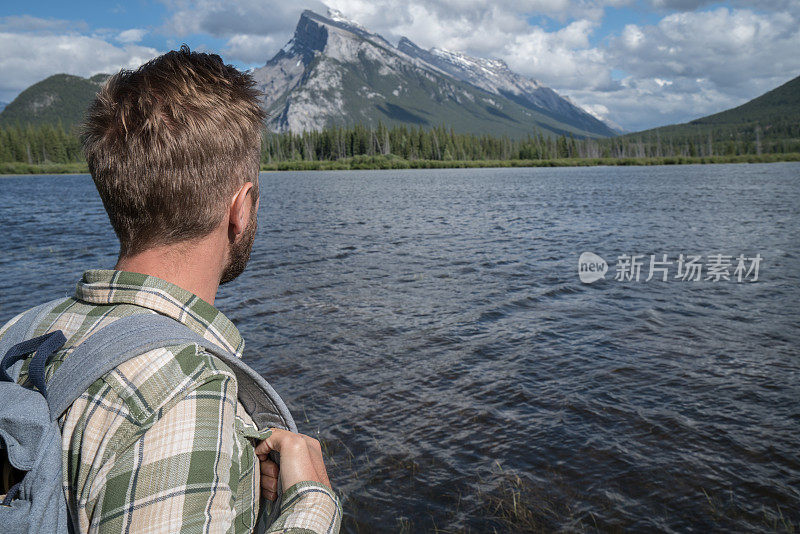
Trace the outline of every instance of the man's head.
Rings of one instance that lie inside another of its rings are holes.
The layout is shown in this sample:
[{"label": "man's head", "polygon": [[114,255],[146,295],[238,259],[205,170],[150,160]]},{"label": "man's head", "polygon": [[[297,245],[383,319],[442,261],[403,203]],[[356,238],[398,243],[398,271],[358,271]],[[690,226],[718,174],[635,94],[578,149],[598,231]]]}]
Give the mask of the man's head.
[{"label": "man's head", "polygon": [[[222,277],[222,282],[232,280],[244,269],[255,234],[261,133],[264,116],[252,78],[223,63],[220,56],[193,52],[185,46],[152,60],[134,71],[122,71],[110,78],[89,108],[84,128],[84,150],[91,174],[120,243],[120,257],[130,257],[152,248],[191,242],[208,235],[222,224],[241,192],[250,196],[250,219],[243,234],[230,242],[229,260]],[[254,187],[241,189],[251,181]]]}]

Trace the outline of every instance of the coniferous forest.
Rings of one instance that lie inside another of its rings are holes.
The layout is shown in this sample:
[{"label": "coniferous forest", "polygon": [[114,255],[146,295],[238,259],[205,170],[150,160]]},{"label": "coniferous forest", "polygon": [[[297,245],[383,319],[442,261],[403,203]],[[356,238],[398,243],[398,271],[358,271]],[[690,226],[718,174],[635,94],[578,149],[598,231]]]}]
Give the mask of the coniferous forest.
[{"label": "coniferous forest", "polygon": [[[756,123],[735,126],[711,124],[699,133],[696,128],[683,130],[677,129],[664,136],[660,130],[600,139],[579,139],[565,136],[553,137],[534,132],[522,139],[457,133],[445,126],[429,129],[402,126],[388,127],[380,123],[376,128],[361,125],[329,128],[317,132],[291,133],[264,132],[262,139],[262,168],[267,169],[328,169],[527,165],[658,164],[702,162],[800,160],[800,126],[796,121],[788,120],[763,127]],[[36,172],[43,165],[48,172],[85,172],[80,138],[75,128],[67,129],[60,125],[37,125],[0,127],[0,172]]]}]

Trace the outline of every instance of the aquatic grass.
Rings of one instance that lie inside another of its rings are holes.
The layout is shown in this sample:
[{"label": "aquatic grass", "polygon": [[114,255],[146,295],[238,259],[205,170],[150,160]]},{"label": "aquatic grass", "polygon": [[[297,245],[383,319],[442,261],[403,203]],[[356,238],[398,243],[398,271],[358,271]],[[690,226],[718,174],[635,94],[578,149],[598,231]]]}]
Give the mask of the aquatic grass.
[{"label": "aquatic grass", "polygon": [[88,167],[86,163],[62,163],[40,164],[31,164],[16,162],[2,162],[0,165],[0,175],[16,175],[39,174],[84,174],[89,172]]},{"label": "aquatic grass", "polygon": [[[433,160],[421,159],[411,160],[392,155],[359,156],[334,160],[292,160],[261,164],[261,171],[307,171],[419,169],[469,168],[579,167],[596,166],[641,166],[664,165],[748,163],[794,162],[800,161],[800,153],[772,153],[766,154],[721,155],[697,157],[688,156],[627,158],[570,158],[548,159],[470,160]],[[0,175],[89,173],[86,163],[43,164],[11,163],[0,163]]]},{"label": "aquatic grass", "polygon": [[[624,532],[627,527],[623,524],[602,520],[603,510],[578,509],[574,504],[580,502],[578,490],[565,481],[555,472],[545,473],[547,484],[535,483],[523,473],[505,468],[499,461],[495,461],[485,490],[476,490],[472,487],[464,487],[452,500],[446,513],[429,514],[427,520],[398,514],[392,525],[384,525],[393,531],[404,533],[424,530],[440,534],[471,534],[478,532],[468,524],[470,515],[478,514],[490,520],[490,530],[479,531],[496,533],[515,532],[543,533],[548,532]],[[370,518],[373,504],[359,494],[343,488],[347,480],[367,482],[381,475],[382,471],[391,471],[398,480],[407,477],[415,480],[428,466],[423,458],[414,456],[412,451],[400,451],[373,460],[365,449],[356,453],[343,439],[319,436],[329,474],[342,499],[344,511],[343,530],[350,532],[372,532],[375,526],[364,518]],[[748,515],[732,501],[728,503],[701,488],[700,499],[707,503],[707,516],[696,518],[705,524],[726,531],[737,525],[760,523],[766,531],[796,533],[796,527],[781,509],[764,510],[762,520]],[[344,435],[353,435],[357,433],[355,428],[343,428]],[[307,425],[311,423],[305,409],[300,410]],[[464,508],[464,496],[469,504]]]},{"label": "aquatic grass", "polygon": [[514,472],[506,471],[497,462],[495,475],[498,480],[496,489],[482,494],[487,513],[498,522],[502,532],[552,532],[557,530],[575,532],[585,532],[590,529],[586,519],[590,519],[597,530],[596,522],[591,514],[580,515],[567,504],[558,501],[525,478]]},{"label": "aquatic grass", "polygon": [[698,157],[686,156],[627,158],[570,158],[548,159],[470,160],[427,160],[423,159],[411,160],[392,155],[358,156],[336,160],[298,160],[277,162],[262,164],[261,171],[298,170],[302,171],[319,170],[375,170],[400,169],[469,168],[549,167],[621,166],[640,166],[663,165],[744,163],[800,162],[800,153],[782,153],[780,154],[763,154],[723,155]]},{"label": "aquatic grass", "polygon": [[798,526],[796,525],[790,520],[784,517],[783,512],[780,506],[777,506],[777,514],[771,510],[767,510],[765,506],[763,509],[763,521],[765,525],[773,531],[777,532],[794,533],[798,530]]},{"label": "aquatic grass", "polygon": [[708,513],[716,527],[730,530],[733,524],[760,525],[767,531],[792,534],[798,531],[799,526],[789,518],[785,517],[781,506],[777,504],[774,510],[762,505],[759,516],[754,517],[753,511],[747,511],[741,503],[735,499],[733,491],[729,491],[727,500],[708,493],[705,488],[700,488],[706,500]]}]

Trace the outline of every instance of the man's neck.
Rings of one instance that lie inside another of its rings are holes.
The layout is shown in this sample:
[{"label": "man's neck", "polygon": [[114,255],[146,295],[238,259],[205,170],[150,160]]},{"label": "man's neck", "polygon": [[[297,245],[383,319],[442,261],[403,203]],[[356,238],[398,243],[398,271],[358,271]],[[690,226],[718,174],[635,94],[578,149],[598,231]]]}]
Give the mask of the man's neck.
[{"label": "man's neck", "polygon": [[214,258],[207,247],[200,244],[190,246],[182,245],[177,245],[152,248],[138,254],[131,256],[120,257],[114,269],[145,274],[157,277],[176,285],[194,294],[213,305],[219,285],[221,269],[223,258]]}]

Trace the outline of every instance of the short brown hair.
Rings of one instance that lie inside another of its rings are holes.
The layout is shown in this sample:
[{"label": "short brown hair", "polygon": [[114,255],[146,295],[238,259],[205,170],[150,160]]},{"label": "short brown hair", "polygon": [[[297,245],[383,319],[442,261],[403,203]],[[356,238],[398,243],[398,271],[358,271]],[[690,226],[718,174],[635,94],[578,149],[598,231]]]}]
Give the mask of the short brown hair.
[{"label": "short brown hair", "polygon": [[136,70],[123,70],[110,78],[89,107],[83,130],[83,148],[92,177],[120,242],[120,256],[133,255],[154,246],[171,244],[205,236],[220,224],[233,193],[247,181],[255,182],[254,201],[257,195],[261,132],[265,115],[259,104],[259,93],[251,76],[225,64],[218,55],[191,52],[185,44],[179,51],[171,51],[144,64]]}]

